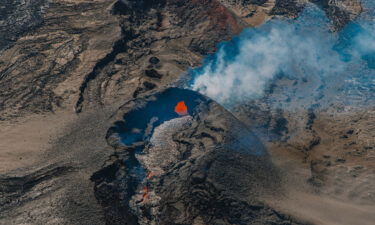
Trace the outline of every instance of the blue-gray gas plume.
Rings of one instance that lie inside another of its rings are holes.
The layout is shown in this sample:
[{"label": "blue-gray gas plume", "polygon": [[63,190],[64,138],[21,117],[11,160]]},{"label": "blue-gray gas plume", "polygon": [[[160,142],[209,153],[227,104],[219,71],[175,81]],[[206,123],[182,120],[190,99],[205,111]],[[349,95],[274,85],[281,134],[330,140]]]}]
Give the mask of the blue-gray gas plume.
[{"label": "blue-gray gas plume", "polygon": [[356,93],[362,100],[369,99],[375,99],[375,22],[363,17],[345,27],[342,31],[335,33],[330,30],[330,23],[323,11],[314,6],[308,6],[297,20],[272,20],[259,27],[246,29],[238,36],[229,41],[220,44],[217,53],[209,56],[205,59],[203,66],[190,71],[193,77],[190,88],[210,97],[228,107],[233,106],[247,100],[262,97],[266,89],[272,81],[281,76],[285,76],[291,79],[303,79],[308,80],[311,87],[307,87],[294,94],[304,96],[314,95],[317,89],[324,87],[330,95],[333,100],[339,96],[344,97]]}]

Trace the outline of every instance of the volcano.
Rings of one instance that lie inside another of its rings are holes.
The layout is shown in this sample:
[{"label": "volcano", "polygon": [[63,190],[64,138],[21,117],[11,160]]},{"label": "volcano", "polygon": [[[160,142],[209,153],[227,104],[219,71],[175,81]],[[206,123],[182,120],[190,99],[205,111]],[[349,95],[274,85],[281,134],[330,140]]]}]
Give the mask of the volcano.
[{"label": "volcano", "polygon": [[[375,128],[373,67],[373,35],[360,30],[373,31],[374,5],[371,0],[96,0],[2,0],[0,10],[0,160],[0,224],[13,225],[225,225],[332,225],[373,225],[375,200]],[[356,79],[346,80],[331,51],[339,51],[350,66],[345,72]],[[215,94],[226,96],[237,93],[242,104],[224,104]],[[207,74],[197,92],[176,87],[189,88],[197,74]],[[325,41],[334,37],[340,38],[340,45],[319,45],[314,49],[311,40]],[[238,84],[248,87],[264,88],[264,95],[259,96],[236,88]],[[264,84],[259,83],[276,65],[282,69]],[[336,70],[337,77],[327,76],[329,80],[311,79],[311,75],[322,75]],[[325,17],[301,17],[313,8]],[[282,46],[290,46],[291,53],[277,54]],[[278,27],[283,22],[293,29],[261,25],[271,23]],[[327,35],[314,31],[316,23]],[[245,39],[249,39],[244,48],[237,44]],[[325,104],[329,93],[335,102]],[[285,67],[298,71],[294,77]],[[357,101],[366,106],[352,108]],[[211,76],[209,71],[215,71],[222,76]],[[250,72],[257,79],[245,79]],[[347,56],[363,53],[358,59]],[[307,62],[315,65],[310,69],[305,67]],[[369,24],[356,23],[368,19]],[[300,28],[307,28],[302,34]]]},{"label": "volcano", "polygon": [[[122,119],[118,121],[109,129],[107,136],[108,143],[115,148],[118,157],[112,164],[95,173],[92,178],[95,183],[95,192],[99,202],[107,206],[106,217],[108,221],[122,221],[124,214],[136,219],[138,224],[151,224],[156,220],[160,224],[177,224],[184,222],[192,225],[197,217],[207,222],[212,215],[207,214],[208,210],[216,213],[217,221],[250,221],[254,219],[262,221],[270,209],[257,198],[263,194],[276,190],[279,182],[279,176],[277,170],[273,167],[268,154],[260,140],[242,123],[226,110],[215,102],[193,91],[176,88],[168,88],[159,93],[126,104],[121,108],[132,110],[123,112],[118,117]],[[189,114],[181,117],[172,110],[177,98],[183,100],[189,110]],[[124,201],[115,203],[109,196],[113,195],[124,196]],[[108,168],[113,168],[111,181],[106,180]],[[127,106],[134,104],[141,106],[135,109]],[[225,204],[233,204],[229,211]],[[251,207],[255,201],[257,205],[255,209]],[[254,211],[262,212],[254,217]],[[126,214],[120,210],[126,209]],[[217,195],[222,196],[218,200]]]}]

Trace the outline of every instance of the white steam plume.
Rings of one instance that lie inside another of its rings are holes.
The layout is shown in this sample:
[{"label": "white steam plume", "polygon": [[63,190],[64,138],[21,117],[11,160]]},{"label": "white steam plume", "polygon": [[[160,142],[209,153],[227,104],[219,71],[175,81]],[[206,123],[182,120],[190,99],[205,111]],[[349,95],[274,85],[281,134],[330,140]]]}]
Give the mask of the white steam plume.
[{"label": "white steam plume", "polygon": [[[357,24],[361,29],[346,29],[340,34],[329,32],[329,22],[324,13],[317,8],[310,5],[297,20],[274,20],[258,28],[247,29],[231,41],[223,43],[216,54],[208,57],[202,67],[192,70],[193,80],[191,88],[200,92],[227,106],[240,103],[246,100],[262,96],[266,85],[277,75],[281,73],[291,77],[306,76],[332,80],[339,79],[345,79],[352,64],[363,63],[362,57],[366,54],[373,57],[375,50],[375,28],[374,23]],[[350,38],[344,40],[342,36]]]}]

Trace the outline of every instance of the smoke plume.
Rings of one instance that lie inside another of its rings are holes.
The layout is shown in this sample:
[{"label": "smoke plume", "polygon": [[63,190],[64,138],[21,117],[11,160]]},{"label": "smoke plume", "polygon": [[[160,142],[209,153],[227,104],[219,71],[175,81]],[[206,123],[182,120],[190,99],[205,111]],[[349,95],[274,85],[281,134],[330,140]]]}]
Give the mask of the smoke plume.
[{"label": "smoke plume", "polygon": [[[374,97],[375,89],[375,24],[373,20],[359,19],[348,26],[338,33],[330,32],[330,23],[323,11],[314,6],[308,6],[297,20],[272,20],[257,28],[250,28],[245,30],[238,36],[229,41],[220,44],[217,53],[209,56],[205,59],[202,67],[191,70],[193,79],[190,87],[228,107],[234,106],[247,100],[262,97],[266,89],[275,78],[285,76],[291,79],[307,79],[317,87],[327,89],[331,92],[332,96],[345,95],[347,87],[366,90],[366,98]],[[297,95],[310,95],[314,89],[301,91]]]}]

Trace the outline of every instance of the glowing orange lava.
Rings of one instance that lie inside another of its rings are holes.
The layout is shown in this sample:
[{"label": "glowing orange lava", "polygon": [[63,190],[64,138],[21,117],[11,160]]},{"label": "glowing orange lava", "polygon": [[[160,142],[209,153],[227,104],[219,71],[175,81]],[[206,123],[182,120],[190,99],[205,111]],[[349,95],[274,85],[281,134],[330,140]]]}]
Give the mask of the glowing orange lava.
[{"label": "glowing orange lava", "polygon": [[175,111],[178,115],[183,116],[187,115],[188,113],[187,106],[186,106],[184,101],[179,101],[181,102],[178,102],[175,108]]},{"label": "glowing orange lava", "polygon": [[148,188],[146,185],[143,189],[143,201],[147,200],[148,198]]}]

